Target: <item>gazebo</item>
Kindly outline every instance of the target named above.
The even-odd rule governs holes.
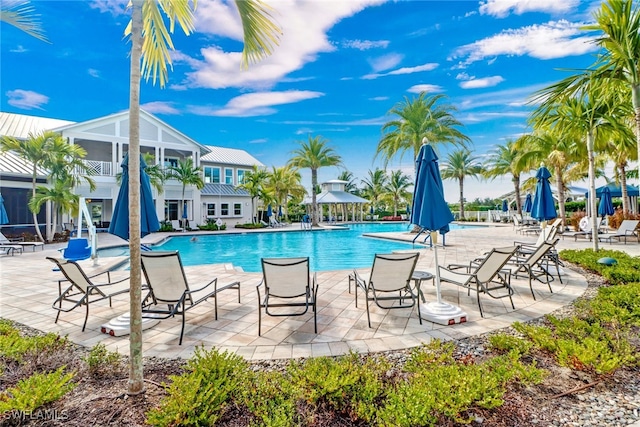
[[[341,221],[346,222],[348,217],[346,206],[351,204],[352,217],[354,221],[358,219],[363,221],[364,213],[364,204],[370,201],[345,191],[345,188],[349,181],[337,180],[338,179],[325,182],[321,184],[322,193],[316,195],[316,201],[319,206],[327,205],[329,212],[328,214],[329,222],[333,222],[332,219],[335,212],[336,221]],[[304,199],[303,203],[308,206],[312,204],[312,198],[308,196]],[[346,209],[341,212],[342,215],[338,214],[339,209]]]
[[[625,186],[627,190],[627,194],[629,201],[630,209],[630,213],[634,214],[638,213],[638,198],[640,194],[638,187],[630,185]],[[605,187],[609,188],[610,193],[612,197],[622,197],[622,189],[620,184],[610,183],[606,185],[596,188],[596,199],[600,198],[603,190]],[[588,190],[585,194],[585,196],[588,200],[589,195]]]

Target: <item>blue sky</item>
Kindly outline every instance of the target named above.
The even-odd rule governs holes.
[[[174,36],[173,70],[164,89],[146,82],[141,89],[141,104],[145,109],[200,143],[247,150],[267,166],[283,166],[302,140],[321,134],[342,158],[345,166],[359,181],[382,162],[374,157],[383,124],[393,118],[387,114],[396,104],[423,91],[446,95],[446,102],[457,108],[456,118],[465,125],[461,130],[471,138],[473,153],[482,158],[496,146],[527,132],[528,96],[568,75],[567,69],[582,69],[592,64],[596,50],[591,34],[579,29],[591,20],[601,1],[552,0],[413,1],[351,0],[276,0],[268,2],[283,33],[273,55],[244,71],[240,71],[241,27],[233,3],[199,0],[196,12],[196,32],[187,38],[178,28]],[[129,44],[122,35],[129,19],[125,1],[40,1],[33,2],[51,44],[39,41],[3,23],[1,28],[0,107],[2,111],[77,121],[88,120],[128,109]],[[497,197],[513,189],[509,177],[487,182],[465,180],[465,199]],[[413,173],[413,161],[410,153],[393,160],[388,168]],[[458,200],[458,184],[445,180],[445,197],[450,203]],[[324,167],[318,174],[321,181],[335,178],[341,169]],[[309,173],[303,173],[304,186],[310,186]],[[441,147],[438,152],[442,160],[449,149]]]

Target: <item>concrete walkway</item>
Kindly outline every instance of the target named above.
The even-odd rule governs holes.
[[[436,338],[448,340],[467,337],[507,327],[515,321],[525,321],[540,317],[572,301],[583,293],[587,285],[584,277],[566,268],[562,285],[557,279],[552,283],[553,293],[540,283],[534,284],[537,300],[532,299],[527,279],[513,279],[515,311],[507,299],[493,299],[481,294],[485,317],[480,317],[474,292],[469,296],[455,285],[443,284],[441,294],[444,301],[461,307],[467,314],[467,323],[445,326],[425,321],[420,326],[416,309],[385,310],[372,306],[371,311],[373,329],[369,328],[362,293],[356,309],[353,294],[348,292],[348,270],[319,272],[318,333],[313,333],[313,314],[297,317],[277,317],[263,316],[262,337],[257,334],[257,294],[255,288],[261,279],[261,274],[236,271],[230,263],[184,267],[191,286],[206,283],[214,277],[222,284],[238,280],[242,283],[240,304],[234,291],[220,292],[218,301],[219,319],[214,321],[213,301],[200,304],[187,314],[183,345],[178,345],[181,323],[180,318],[164,320],[144,332],[144,356],[189,358],[198,346],[234,352],[249,360],[288,358],[344,354],[350,351],[371,352],[411,348]],[[129,336],[114,337],[101,333],[100,326],[128,310],[128,295],[116,297],[111,308],[106,301],[92,304],[86,331],[81,332],[84,315],[83,308],[61,314],[58,323],[53,323],[57,312],[50,307],[58,293],[57,282],[62,276],[45,257],[59,257],[58,248],[66,244],[48,245],[42,251],[29,249],[22,255],[0,257],[0,316],[41,330],[68,336],[74,342],[89,347],[102,343],[109,349],[127,355],[129,350]],[[464,263],[495,247],[512,246],[516,240],[534,242],[536,237],[517,234],[510,225],[492,225],[473,228],[452,230],[446,237],[446,247],[438,249],[439,264]],[[432,249],[420,248],[417,270],[435,272],[434,253]],[[96,268],[90,260],[81,262],[89,273],[110,269],[119,258],[100,258]],[[634,243],[602,243],[601,248],[622,250],[634,255],[640,255],[640,244]],[[558,249],[581,249],[593,247],[589,240],[568,238],[559,242]],[[107,234],[98,234],[100,247],[125,243],[117,237]],[[436,300],[436,292],[430,281],[421,286],[429,303]],[[415,235],[407,233],[382,233],[388,238],[412,240]],[[142,241],[149,243],[168,237],[166,233],[157,233]],[[294,225],[274,232],[290,232],[300,230]],[[114,276],[127,276],[127,271],[116,271]]]

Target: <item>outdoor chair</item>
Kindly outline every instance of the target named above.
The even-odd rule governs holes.
[[[412,276],[420,253],[405,253],[375,254],[368,280],[364,279],[355,269],[352,276],[355,281],[355,304],[357,308],[359,287],[364,293],[369,328],[371,326],[369,302],[373,301],[377,306],[384,309],[411,308],[416,304],[416,297],[411,286]],[[419,308],[418,315],[420,324],[423,324]],[[391,304],[384,302],[392,300]]]
[[[214,278],[204,285],[195,289],[191,289],[188,283],[178,251],[169,251],[165,252],[154,251],[150,252],[141,252],[141,259],[142,269],[150,292],[147,298],[143,301],[142,318],[167,319],[177,315],[182,317],[179,345],[181,345],[184,333],[186,312],[212,297],[214,301],[214,314],[216,321],[218,316],[217,293],[227,289],[236,289],[238,293],[238,303],[240,303],[240,282],[236,281],[219,287],[217,278]]]
[[[599,241],[607,241],[612,244],[613,239],[617,239],[619,241],[623,238],[626,245],[627,242],[627,237],[636,237],[640,243],[640,236],[636,230],[637,227],[640,222],[639,220],[624,220],[619,227],[615,232],[598,237]]]
[[[533,289],[533,279],[548,285],[550,292],[553,293],[551,283],[554,279],[553,275],[550,273],[551,265],[553,258],[546,255],[552,250],[559,239],[557,238],[552,242],[544,241],[535,251],[528,254],[520,254],[517,249],[513,256],[508,262],[506,266],[510,269],[511,275],[518,277],[523,273],[527,275],[530,289],[534,300],[537,300]],[[558,278],[562,281],[559,271],[558,272]]]
[[[68,240],[67,248],[61,249],[63,258],[67,260],[74,261],[78,261],[87,259],[91,257],[91,253],[92,249],[90,245],[88,240],[84,238],[77,238]]]
[[[0,254],[5,255],[9,255],[13,256],[17,250],[21,254],[23,250],[21,246],[5,245],[0,245]]]
[[[0,232],[0,245],[11,246],[30,247],[31,247],[33,252],[36,249],[34,248],[39,247],[44,250],[44,242],[25,242],[24,237],[14,238],[9,239]]]
[[[178,220],[171,220],[171,224],[173,231],[184,231],[184,229],[182,226],[181,228],[180,221]]]
[[[506,248],[495,248],[492,250],[475,265],[473,261],[468,264],[451,264],[446,267],[439,266],[440,281],[444,283],[449,283],[466,288],[469,295],[471,290],[476,291],[477,301],[481,317],[485,317],[483,311],[480,299],[480,294],[484,293],[493,298],[503,298],[508,297],[511,303],[512,308],[515,309],[512,297],[514,293],[510,283],[511,273],[509,270],[502,270],[505,265],[515,253],[517,247],[510,247]],[[499,295],[498,291],[506,291]]]
[[[65,278],[58,281],[59,295],[52,304],[53,308],[58,311],[55,321],[56,324],[61,312],[69,312],[83,305],[86,307],[85,317],[82,329],[84,332],[89,315],[89,308],[90,304],[107,299],[109,300],[109,306],[112,307],[112,297],[129,292],[129,277],[114,281],[111,281],[111,271],[106,271],[90,276],[87,275],[79,264],[71,260],[63,260],[51,257],[47,257],[48,260],[55,264],[62,273]],[[106,274],[106,282],[102,283],[97,283],[93,280],[102,276]],[[69,284],[64,290],[63,287],[67,281]]]
[[[261,262],[263,274],[263,278],[256,287],[258,295],[258,335],[261,336],[261,328],[262,308],[268,316],[302,316],[311,308],[314,316],[314,330],[317,334],[317,294],[318,290],[316,274],[311,277],[308,257],[300,257],[298,258],[262,258]],[[299,307],[295,310],[280,311],[285,307]],[[264,286],[264,296],[260,291],[261,286]]]

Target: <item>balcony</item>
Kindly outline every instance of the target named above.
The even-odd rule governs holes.
[[[84,160],[83,162],[86,166],[89,172],[88,175],[93,176],[114,176],[113,170],[113,166],[111,162],[107,162],[91,160]],[[75,172],[78,175],[80,172],[77,168]]]

